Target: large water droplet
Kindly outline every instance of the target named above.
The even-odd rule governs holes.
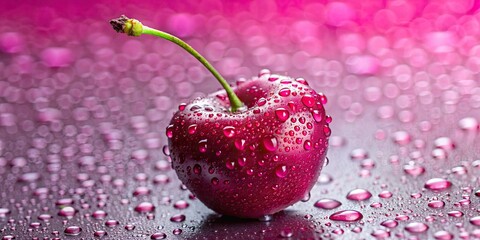
[[[196,132],[197,128],[197,124],[193,124],[189,126],[187,131],[188,131],[189,134],[194,134]]]
[[[170,219],[170,221],[175,222],[181,222],[185,221],[186,218],[185,215],[181,214],[179,214],[172,216]]]
[[[235,136],[235,127],[231,126],[227,126],[223,128],[223,132],[226,137],[230,138],[234,136]]]
[[[234,142],[235,147],[239,150],[243,151],[245,149],[246,141],[243,139],[236,139]]]
[[[286,177],[288,172],[287,167],[286,165],[281,165],[277,167],[275,171],[277,177],[282,178]]]
[[[438,231],[433,234],[435,235],[433,235],[436,240],[450,240],[454,238],[453,234],[452,234],[449,232],[442,230],[440,231]]]
[[[134,209],[135,211],[140,213],[153,212],[155,210],[155,206],[152,203],[148,202],[141,202],[141,203],[137,205]]]
[[[76,236],[80,234],[82,230],[80,227],[76,226],[71,226],[67,227],[64,231],[65,235],[72,236]]]
[[[290,115],[288,111],[284,108],[277,108],[275,111],[276,116],[279,121],[283,122],[287,121]]]
[[[198,148],[201,153],[205,153],[207,150],[207,140],[205,139],[200,141],[199,140],[198,147]]]
[[[425,224],[420,222],[413,222],[411,223],[410,223],[405,226],[405,230],[412,233],[421,233],[427,231],[429,229],[428,225]]]
[[[443,208],[445,206],[445,202],[444,202],[440,200],[432,200],[428,202],[428,207],[433,208]]]
[[[278,143],[276,138],[274,137],[268,137],[263,139],[263,144],[266,150],[271,151],[275,151],[278,147]]]
[[[431,178],[433,179],[429,179],[424,185],[425,188],[430,190],[437,191],[441,191],[447,189],[452,186],[451,182],[445,179],[441,178]]]
[[[357,201],[362,201],[370,199],[372,195],[368,190],[362,189],[354,189],[349,192],[346,197],[348,198],[346,199]]]
[[[168,138],[172,138],[173,136],[173,131],[174,125],[172,124],[168,126],[166,130],[166,134]]]
[[[326,198],[325,199],[321,199],[316,202],[315,202],[314,206],[318,208],[327,209],[333,209],[338,207],[342,205],[342,203],[341,202],[334,199],[330,199]]]
[[[315,104],[315,100],[313,96],[307,94],[305,95],[301,98],[302,103],[306,106],[309,107],[313,107]]]
[[[353,222],[360,220],[364,217],[363,216],[360,212],[353,210],[343,210],[330,215],[329,219],[334,221]]]
[[[476,216],[471,218],[470,218],[469,222],[474,225],[476,226],[480,226],[480,216]]]
[[[288,88],[282,88],[281,90],[280,88],[279,94],[280,96],[285,97],[289,96],[291,92],[292,91]]]

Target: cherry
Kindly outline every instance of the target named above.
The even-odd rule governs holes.
[[[116,30],[135,36],[149,34],[161,37],[176,43],[196,57],[209,70],[222,85],[224,89],[202,98],[195,99],[188,103],[182,103],[166,128],[172,165],[179,178],[198,199],[211,209],[221,214],[245,218],[258,218],[275,213],[305,198],[317,180],[325,160],[330,132],[329,124],[332,120],[325,113],[326,96],[313,90],[305,79],[272,74],[267,70],[262,70],[259,75],[248,80],[239,82],[233,90],[214,68],[197,52],[184,42],[171,35],[142,25],[138,20],[123,17],[110,21]]]

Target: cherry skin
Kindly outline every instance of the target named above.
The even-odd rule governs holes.
[[[294,79],[289,77],[265,73],[248,81],[241,82],[233,91],[245,105],[245,108],[235,112],[230,111],[230,105],[226,94],[223,90],[180,106],[166,129],[172,164],[179,178],[198,199],[211,209],[221,214],[244,218],[258,218],[278,212],[304,198],[315,184],[322,168],[327,150],[330,131],[329,125],[330,119],[325,113],[324,106],[326,99],[324,95],[316,93],[304,79]]]

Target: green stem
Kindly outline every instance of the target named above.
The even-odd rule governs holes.
[[[181,47],[195,57],[199,61],[209,70],[222,86],[225,90],[228,96],[230,103],[232,112],[235,112],[239,109],[243,107],[243,104],[236,94],[234,92],[227,82],[218,72],[204,57],[188,44],[182,40],[172,35],[162,31],[142,25],[138,20],[132,19],[122,16],[121,18],[115,19],[110,22],[116,31],[120,32],[122,31],[127,34],[133,36],[139,36],[142,34],[147,34],[159,37],[165,39],[174,43]]]

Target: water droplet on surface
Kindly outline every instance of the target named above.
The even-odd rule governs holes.
[[[230,138],[235,136],[235,127],[231,126],[227,126],[223,128],[223,133],[226,137]]]
[[[277,108],[275,111],[276,116],[279,121],[283,122],[287,121],[290,115],[288,111],[284,108]]]
[[[61,208],[59,212],[58,213],[59,216],[69,217],[73,217],[75,215],[76,211],[73,207],[69,206],[67,206],[62,208]]]
[[[451,187],[451,182],[445,179],[441,178],[431,178],[433,179],[429,179],[424,185],[425,188],[434,191],[440,191],[445,190]]]
[[[435,235],[433,235],[436,240],[450,240],[454,238],[453,234],[450,233],[446,231],[442,230],[440,231],[438,231],[433,234]]]
[[[425,224],[420,222],[413,222],[411,223],[410,223],[405,226],[405,230],[411,233],[421,233],[427,231],[429,229],[428,225]]]
[[[456,210],[452,210],[454,211],[451,211],[447,213],[448,215],[449,216],[458,218],[463,216],[464,214],[463,212]]]
[[[315,121],[318,123],[322,121],[323,117],[322,113],[318,110],[317,111],[316,109],[312,111],[312,115]]]
[[[275,171],[277,177],[281,178],[285,178],[286,177],[288,172],[287,167],[286,165],[281,165],[277,167]]]
[[[181,222],[185,221],[186,218],[185,215],[181,214],[179,214],[172,216],[170,219],[170,221],[175,222]]]
[[[101,210],[96,210],[92,215],[93,218],[96,219],[104,219],[107,215],[107,213],[105,211]]]
[[[243,139],[236,139],[234,142],[235,147],[239,150],[242,151],[245,149],[245,142],[247,142]]]
[[[436,139],[435,138],[434,145],[436,148],[439,148],[447,151],[452,150],[455,148],[455,145],[451,139],[452,138],[445,137],[441,137]]]
[[[370,234],[374,237],[378,239],[382,239],[389,238],[390,236],[390,232],[386,230],[382,229],[377,229],[375,230]]]
[[[389,191],[383,191],[377,195],[381,198],[390,198],[394,195]]]
[[[291,92],[292,91],[288,88],[282,88],[281,90],[280,88],[279,94],[280,96],[285,97],[289,96]]]
[[[363,160],[367,158],[368,158],[368,153],[365,149],[361,148],[358,148],[351,151],[350,156],[352,160]]]
[[[80,234],[82,230],[80,227],[76,226],[70,226],[66,228],[65,229],[64,231],[65,235],[70,236],[76,236]]]
[[[199,175],[197,174],[201,174],[202,170],[202,168],[199,164],[195,164],[193,168],[193,173]]]
[[[293,232],[291,228],[285,228],[281,230],[279,236],[282,238],[289,238],[293,237]]]
[[[403,169],[406,174],[413,176],[418,176],[424,173],[425,173],[425,168],[422,166],[416,164],[412,162],[413,163],[411,163],[404,165]]]
[[[179,209],[184,209],[188,208],[189,204],[189,203],[184,200],[180,200],[174,203],[174,208]]]
[[[134,209],[135,211],[141,213],[153,212],[155,210],[155,206],[152,203],[148,202],[140,202]]]
[[[349,192],[346,197],[348,198],[346,199],[357,201],[362,201],[370,199],[372,196],[372,195],[368,190],[362,189],[354,189]]]
[[[205,153],[207,150],[207,140],[205,139],[200,141],[199,140],[198,147],[198,148],[201,153]]]
[[[266,150],[274,152],[278,147],[278,143],[276,138],[274,137],[268,137],[263,139],[263,144]]]
[[[187,132],[188,130],[188,133],[192,135],[193,134],[196,132],[197,128],[197,124],[193,124],[189,126]]]
[[[330,215],[329,219],[334,221],[353,222],[360,220],[364,217],[363,216],[360,212],[353,210],[343,210]]]
[[[327,209],[333,209],[338,207],[342,205],[342,203],[341,202],[334,199],[330,199],[326,198],[325,199],[321,199],[316,202],[315,202],[314,206],[318,208]]]
[[[313,96],[306,94],[308,95],[304,95],[301,99],[302,103],[306,106],[309,107],[313,107],[315,104],[315,100]]]
[[[165,233],[159,232],[160,233],[155,233],[150,236],[150,239],[155,240],[163,239],[167,238],[167,235]]]
[[[119,223],[119,221],[111,219],[109,221],[108,219],[105,223],[105,226],[112,228],[118,225]]]
[[[476,216],[471,218],[470,218],[469,222],[473,225],[476,226],[480,226],[480,216]]]
[[[265,215],[261,217],[258,219],[258,220],[262,222],[269,222],[273,219],[273,215]]]
[[[438,200],[432,200],[428,202],[428,207],[433,208],[443,208],[445,206],[445,202]]]
[[[394,227],[398,226],[398,222],[394,220],[386,220],[382,222],[381,222],[380,226],[381,225],[388,228],[396,228]]]

